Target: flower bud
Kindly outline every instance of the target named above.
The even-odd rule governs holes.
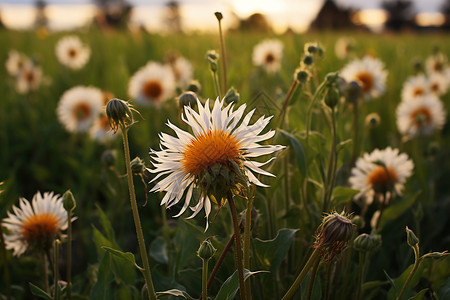
[[[382,243],[382,236],[379,234],[372,234],[370,235],[372,239],[374,244],[374,249],[372,250],[379,249],[377,248],[381,247]]]
[[[115,133],[121,127],[126,128],[134,122],[132,113],[130,108],[130,104],[126,101],[115,98],[107,102],[106,108],[106,112],[110,125]]]
[[[187,87],[187,91],[189,91],[193,92],[197,94],[200,93],[201,89],[201,85],[199,81],[195,80],[191,80],[188,85]]]
[[[72,193],[70,190],[67,190],[63,195],[63,205],[64,209],[68,212],[73,210],[76,206],[76,202]]]
[[[240,95],[234,87],[231,87],[227,92],[224,98],[224,100],[226,104],[227,105],[231,103],[235,103],[234,104],[238,103],[240,99]]]
[[[305,52],[311,54],[315,54],[317,51],[317,44],[315,43],[306,43],[304,47]]]
[[[131,166],[132,173],[137,175],[142,174],[144,173],[146,168],[144,163],[143,160],[138,157],[136,157],[130,162]]]
[[[307,66],[311,66],[314,62],[314,57],[311,55],[304,55],[302,58],[302,63]]]
[[[359,83],[356,81],[352,81],[348,84],[347,88],[346,93],[347,91],[347,101],[355,104],[360,96],[361,91],[361,87]]]
[[[221,21],[223,18],[223,16],[221,12],[216,12],[214,13],[218,21]]]
[[[380,116],[377,114],[379,113],[371,113],[367,115],[365,119],[365,123],[366,127],[372,129],[370,128],[375,128],[379,126],[380,124]]]
[[[351,220],[354,225],[358,228],[363,228],[365,225],[364,219],[359,216],[360,215],[357,215],[353,216]]]
[[[334,85],[330,87],[329,87],[325,95],[325,96],[324,100],[326,105],[331,108],[334,108],[338,103],[340,98],[339,91]]]
[[[112,150],[106,150],[102,153],[101,157],[101,161],[107,168],[114,166],[116,162],[116,151]]]
[[[446,251],[442,252],[433,252],[423,255],[422,258],[427,258],[438,259],[446,256],[450,253],[446,253],[448,252]]]
[[[369,234],[363,233],[354,239],[353,244],[353,248],[358,251],[363,252],[367,252],[371,251],[374,247],[374,242],[370,236]]]
[[[203,260],[208,260],[213,257],[216,252],[217,251],[209,240],[210,239],[206,239],[206,240],[202,242],[197,252],[197,256],[201,258]]]
[[[299,69],[296,69],[294,75],[294,79],[301,83],[301,84],[305,84],[308,80],[310,76],[309,72],[305,69],[301,68],[297,68]]]
[[[191,91],[187,91],[180,95],[178,99],[178,104],[180,109],[183,109],[185,105],[186,106],[195,107],[197,100],[198,99],[196,94],[195,93]]]
[[[406,225],[407,241],[407,242],[409,246],[414,248],[419,242],[419,240],[412,230],[410,230]]]

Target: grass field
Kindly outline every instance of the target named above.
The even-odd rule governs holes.
[[[364,33],[325,32],[277,36],[245,33],[225,33],[228,87],[233,86],[241,94],[237,106],[247,103],[246,113],[256,107],[255,116],[275,115],[268,127],[278,132],[265,143],[287,146],[264,169],[277,176],[260,178],[269,188],[258,187],[247,197],[254,198],[250,244],[250,270],[257,273],[251,275],[251,293],[254,299],[282,299],[313,252],[316,231],[325,213],[346,211],[355,225],[351,236],[345,241],[336,256],[317,264],[315,280],[303,279],[296,299],[307,299],[309,289],[311,299],[396,299],[405,284],[403,299],[446,299],[450,292],[450,260],[447,256],[437,259],[423,258],[411,280],[406,280],[413,267],[416,248],[408,245],[405,227],[412,229],[420,241],[420,256],[433,252],[443,252],[450,248],[449,220],[450,130],[448,123],[428,136],[418,136],[405,142],[396,125],[396,111],[405,81],[422,70],[428,57],[437,51],[450,55],[450,35],[433,33],[390,35],[375,35]],[[6,218],[13,205],[19,206],[19,196],[30,200],[37,191],[63,194],[70,189],[76,201],[72,231],[72,299],[140,299],[145,277],[128,261],[105,250],[104,246],[135,254],[138,266],[141,262],[130,206],[121,136],[105,143],[99,143],[85,134],[68,133],[58,120],[56,110],[61,97],[70,88],[80,85],[96,87],[132,104],[141,114],[133,113],[137,122],[129,130],[131,158],[139,156],[148,168],[153,169],[148,149],[160,149],[160,131],[173,135],[166,120],[188,131],[181,120],[176,96],[167,100],[159,107],[140,107],[127,93],[130,77],[149,61],[162,61],[168,53],[177,53],[188,59],[194,68],[193,77],[203,86],[198,94],[202,103],[217,98],[206,54],[208,50],[220,51],[219,35],[153,35],[143,32],[90,31],[72,32],[90,47],[91,55],[86,66],[78,70],[70,70],[59,63],[55,55],[55,45],[66,32],[42,36],[34,32],[0,31],[0,61],[5,62],[11,49],[22,52],[41,66],[46,80],[37,90],[22,95],[16,91],[14,79],[2,65],[0,72],[0,179],[3,183],[0,198],[0,218]],[[159,292],[174,289],[184,292],[184,298],[198,298],[202,291],[202,260],[196,256],[200,245],[208,236],[217,251],[209,262],[210,273],[233,233],[229,205],[213,206],[206,232],[204,211],[192,219],[185,219],[189,214],[174,219],[182,204],[167,210],[159,205],[164,193],[148,193],[155,183],[148,183],[156,174],[145,172],[133,179],[155,290]],[[349,183],[352,155],[358,157],[389,146],[407,154],[414,163],[414,173],[407,178],[403,192],[381,207],[382,215],[376,228],[371,227],[370,221],[379,204],[365,205],[352,197],[358,192]],[[342,97],[332,111],[323,104],[324,93],[317,93],[319,99],[311,100],[328,73],[340,71],[354,58],[360,58],[367,54],[380,59],[388,73],[384,94],[369,101],[358,100],[358,111]],[[0,280],[0,295],[6,297],[10,288],[14,299],[31,299],[30,282],[44,290],[42,263],[38,251],[28,251],[17,258],[9,249],[0,260],[4,280]],[[270,75],[252,65],[253,46],[268,38],[280,39],[284,46],[281,71]],[[233,246],[226,256],[208,292],[210,298],[226,299],[228,295],[239,295]],[[288,93],[308,42],[318,42],[324,51],[322,56],[316,55],[307,84],[299,84],[291,98]],[[334,50],[336,41],[343,36],[354,39],[353,56],[343,60],[336,57]],[[67,239],[62,242],[56,262],[60,279],[65,281],[67,268]],[[366,232],[379,245],[363,251],[353,245],[354,238]],[[364,123],[369,113],[378,113],[380,124],[372,128]],[[237,212],[244,212],[248,204],[248,199],[236,196]],[[450,111],[450,96],[448,92],[440,96],[445,111]],[[52,283],[55,275],[49,266],[50,298],[57,299]],[[105,155],[114,155],[113,163],[105,165]],[[285,117],[282,107],[288,98]],[[220,57],[218,65],[221,76],[222,61]],[[358,139],[354,148],[355,127]],[[306,122],[310,116],[311,130]],[[329,196],[329,203],[322,202]]]

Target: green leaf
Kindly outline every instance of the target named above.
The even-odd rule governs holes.
[[[114,232],[111,224],[106,215],[103,211],[98,204],[95,204],[99,214],[100,219],[100,223],[102,226],[108,240],[113,241],[114,241]]]
[[[113,275],[111,271],[111,266],[110,253],[106,251],[101,260],[98,271],[97,281],[91,292],[91,299],[113,299],[113,297],[110,283],[113,279]]]
[[[394,286],[389,290],[388,295],[388,300],[392,300],[396,299],[412,270],[414,265],[412,263],[399,277],[393,280]],[[422,260],[422,261],[414,274],[407,287],[405,291],[404,298],[411,296],[412,289],[419,281],[425,268],[428,268],[430,265],[430,260]]]
[[[163,237],[159,236],[151,244],[149,253],[151,257],[160,263],[167,264],[169,260],[168,255],[167,249],[167,245],[165,240]]]
[[[367,282],[362,285],[362,290],[363,292],[371,289],[374,288],[389,284],[391,282],[387,281],[369,281],[371,282]]]
[[[194,298],[189,295],[186,291],[182,291],[177,289],[170,289],[170,290],[159,292],[156,293],[158,299],[160,299],[169,298],[170,296],[177,297],[181,297],[185,299],[192,300],[194,300]]]
[[[277,235],[274,239],[270,240],[261,240],[256,238],[253,243],[253,246],[255,250],[256,257],[260,264],[263,268],[272,272],[275,272],[287,254],[293,239],[298,229],[282,229],[278,231]]]
[[[352,139],[348,139],[346,140],[345,140],[337,144],[336,149],[337,152],[339,152],[343,149],[348,145],[351,145],[352,143]]]
[[[450,276],[437,290],[438,299],[450,299]]]
[[[223,284],[220,289],[215,299],[216,300],[223,300],[234,299],[236,294],[239,289],[239,281],[237,271],[237,269]],[[244,281],[249,277],[255,274],[261,273],[266,271],[260,271],[252,272],[244,268],[243,272],[244,277]]]
[[[306,176],[307,161],[305,152],[303,147],[299,140],[293,135],[290,133],[284,130],[280,129],[277,130],[283,135],[289,138],[290,143],[295,153],[296,160],[297,164],[297,166],[303,178]]]
[[[54,299],[43,290],[40,288],[36,286],[30,282],[29,284],[32,294],[48,300],[52,300]]]
[[[426,288],[422,290],[414,296],[408,299],[411,300],[422,300],[425,294],[428,290],[428,288]]]
[[[113,248],[117,249],[118,247],[115,242],[108,239],[94,226],[92,226],[93,228],[93,240],[97,250],[98,257],[101,258],[105,252],[106,251],[102,248],[105,247]]]
[[[123,252],[119,250],[111,248],[106,246],[102,246],[103,249],[114,255],[123,259],[124,259],[130,263],[130,265],[136,268],[141,271],[144,270],[136,264],[135,258],[133,254],[129,252]]]
[[[397,199],[398,201],[389,205],[384,211],[381,216],[380,222],[379,225],[379,230],[381,230],[390,222],[396,219],[405,213],[415,202],[417,198],[421,193],[421,191],[417,191],[414,195],[410,196],[406,196],[401,199]]]
[[[353,189],[349,188],[340,186],[338,186],[333,189],[332,200],[333,198],[332,203],[334,207],[338,207],[344,204],[349,203],[354,195],[355,195],[360,191]]]

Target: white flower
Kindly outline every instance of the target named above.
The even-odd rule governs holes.
[[[62,123],[68,132],[87,132],[101,111],[104,102],[101,90],[93,87],[77,86],[67,90],[61,97],[57,109],[58,120]]]
[[[439,52],[428,57],[425,62],[425,68],[427,72],[427,74],[430,74],[438,72],[438,73],[443,72],[443,71],[447,65],[448,61],[447,57],[442,53]]]
[[[90,48],[81,41],[79,37],[75,36],[66,36],[58,41],[55,48],[57,57],[60,63],[72,69],[76,70],[80,69],[84,67],[88,61],[90,56]]]
[[[353,53],[355,41],[353,39],[345,37],[340,37],[337,41],[335,45],[335,52],[336,56],[340,59],[345,59],[347,58]]]
[[[283,54],[283,45],[280,40],[272,39],[268,39],[270,40],[265,40],[256,45],[253,50],[253,54],[252,58],[254,66],[260,66],[264,68],[266,72],[272,74],[280,71],[281,67],[281,63]]]
[[[436,72],[430,74],[428,79],[430,92],[433,93],[438,96],[445,94],[447,92],[449,84],[449,79],[445,77],[444,73],[440,73]]]
[[[413,76],[409,77],[403,85],[402,91],[401,94],[402,101],[414,100],[414,99],[422,97],[430,92],[428,79],[427,78],[424,74],[420,74]]]
[[[25,94],[31,91],[37,90],[40,86],[43,80],[43,74],[41,66],[36,65],[30,60],[25,63],[17,75],[16,82],[16,90],[21,94]]]
[[[13,76],[17,76],[24,66],[25,64],[30,62],[30,59],[25,55],[15,50],[10,50],[8,54],[8,57],[5,63],[5,66],[7,71],[9,75]]]
[[[366,56],[362,59],[358,60],[354,60],[345,66],[339,74],[348,82],[354,81],[358,82],[361,86],[362,95],[365,100],[373,99],[381,95],[385,90],[387,71],[384,70],[384,65],[379,59],[368,56]]]
[[[8,217],[3,220],[2,224],[8,231],[5,235],[5,239],[6,249],[13,249],[13,255],[19,256],[25,252],[28,248],[37,248],[43,250],[48,249],[61,232],[67,228],[67,213],[63,207],[62,198],[60,195],[54,195],[53,192],[47,192],[42,195],[38,192],[34,195],[31,203],[24,198],[20,198],[20,207],[12,206],[13,213],[7,211]]]
[[[91,138],[97,141],[105,143],[116,138],[118,134],[113,131],[110,126],[109,120],[107,116],[105,111],[99,115],[95,120],[92,126],[89,131]]]
[[[181,56],[177,55],[169,59],[168,63],[172,70],[175,77],[176,84],[181,87],[185,87],[192,80],[193,76],[193,67],[191,63],[185,58]]]
[[[388,199],[396,195],[401,195],[406,181],[407,177],[411,176],[414,165],[407,155],[403,153],[399,154],[399,150],[389,147],[383,150],[375,149],[371,154],[365,153],[363,157],[358,159],[355,166],[352,170],[349,180],[352,188],[360,191],[354,198],[364,197],[368,204],[372,203],[375,195],[385,195]]]
[[[399,132],[407,138],[413,137],[419,134],[430,135],[435,130],[441,129],[444,125],[446,118],[446,113],[440,99],[436,95],[431,94],[416,98],[412,101],[402,101],[397,108],[396,112],[397,120],[397,125]]]
[[[236,111],[231,103],[223,109],[223,102],[217,99],[211,112],[208,99],[204,106],[198,101],[198,113],[188,105],[184,107],[183,121],[187,123],[192,130],[193,134],[180,129],[168,121],[167,125],[175,131],[176,137],[164,133],[160,133],[161,145],[161,151],[150,150],[151,156],[154,169],[147,169],[152,173],[159,173],[152,181],[160,180],[150,191],[155,192],[162,191],[166,193],[162,200],[161,205],[167,204],[167,209],[178,203],[185,196],[184,205],[176,217],[180,216],[188,207],[193,197],[194,190],[200,190],[200,198],[195,206],[191,207],[193,213],[190,218],[194,216],[204,208],[207,220],[211,209],[211,200],[217,203],[223,199],[217,199],[217,194],[211,193],[209,189],[214,190],[219,186],[227,188],[225,181],[231,179],[232,182],[237,177],[245,177],[245,186],[253,183],[259,186],[267,186],[258,180],[254,173],[270,176],[274,175],[260,168],[274,158],[262,163],[251,160],[252,158],[273,153],[284,148],[284,146],[276,145],[261,145],[257,143],[272,138],[275,132],[271,130],[264,134],[260,134],[268,124],[271,118],[262,116],[251,126],[249,122],[255,110],[253,110],[242,119],[246,104],[242,105]],[[223,176],[223,182],[215,177],[210,181],[209,177],[215,170]],[[164,175],[164,179],[159,179]]]
[[[164,101],[173,96],[175,92],[175,77],[170,67],[156,62],[150,61],[130,78],[128,89],[129,96],[136,100],[137,103],[143,106],[159,106]]]

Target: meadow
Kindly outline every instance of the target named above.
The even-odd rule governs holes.
[[[445,254],[450,247],[449,220],[450,128],[447,122],[429,134],[418,134],[407,139],[398,129],[396,110],[402,100],[402,90],[409,77],[426,72],[426,59],[437,54],[450,55],[450,35],[442,33],[375,34],[352,32],[330,32],[276,35],[235,32],[225,32],[227,82],[221,90],[224,78],[219,34],[156,35],[141,31],[103,31],[93,28],[75,32],[55,33],[0,30],[0,96],[0,217],[3,221],[22,197],[30,201],[38,191],[64,195],[70,189],[76,202],[71,231],[71,263],[67,255],[68,237],[57,235],[61,241],[41,256],[39,246],[16,256],[2,243],[0,293],[1,299],[67,299],[101,299],[153,299],[145,289],[142,268],[142,257],[136,234],[129,192],[121,125],[114,138],[99,142],[84,132],[69,132],[58,119],[57,108],[63,93],[76,86],[92,86],[108,92],[110,97],[129,101],[135,123],[127,127],[131,160],[138,156],[141,161],[134,171],[134,187],[154,288],[159,299],[198,298],[202,296],[202,285],[218,261],[223,260],[208,289],[207,297],[214,299],[252,298],[259,299],[437,299],[450,298],[450,258]],[[229,198],[212,197],[208,229],[204,211],[189,220],[189,209],[180,217],[174,217],[180,210],[187,195],[183,193],[179,203],[167,209],[161,203],[165,192],[149,192],[161,178],[154,181],[155,159],[149,156],[150,149],[161,150],[161,132],[174,135],[167,121],[188,132],[193,132],[182,119],[179,97],[188,87],[178,87],[172,96],[155,106],[140,105],[129,93],[129,83],[134,74],[149,61],[162,62],[169,56],[180,55],[193,65],[193,77],[202,86],[196,93],[202,106],[208,98],[212,109],[215,99],[233,86],[240,95],[225,100],[237,108],[246,103],[245,115],[255,108],[250,124],[254,124],[261,116],[274,116],[263,131],[275,130],[274,136],[260,141],[261,145],[281,145],[286,147],[263,156],[264,161],[275,158],[261,168],[276,176],[256,176],[269,187],[257,187],[248,177],[233,195],[241,228],[246,284],[245,293],[240,283],[235,261],[234,230]],[[372,163],[387,171],[369,188],[375,195],[372,203],[349,181],[358,158],[377,149],[382,150],[389,147],[405,154],[415,167],[401,181],[390,182],[401,177],[401,170],[392,176],[389,161]],[[385,87],[379,95],[367,99],[337,76],[347,64],[366,55],[379,59],[387,72]],[[21,52],[42,68],[44,79],[37,89],[22,93],[16,90],[16,77],[10,75],[4,66],[11,49]],[[61,64],[55,54],[55,44],[68,34],[77,36],[91,49],[87,65],[75,70]],[[268,72],[252,63],[253,47],[266,39],[278,39],[283,45],[280,70]],[[336,42],[343,37],[352,38],[352,50],[347,58],[338,58],[334,51]],[[215,248],[204,272],[199,247],[206,239]],[[450,111],[450,75],[447,71],[447,90],[439,95],[444,111]],[[191,200],[194,207],[204,191],[199,187]],[[206,55],[210,49],[219,52],[218,60]],[[71,292],[66,285],[68,268],[71,274]],[[224,188],[215,178],[212,189]],[[294,294],[288,294],[297,278]],[[331,222],[333,232],[325,233]],[[199,104],[190,102],[196,112]],[[424,114],[425,122],[433,116]],[[450,67],[444,59],[443,67]]]

